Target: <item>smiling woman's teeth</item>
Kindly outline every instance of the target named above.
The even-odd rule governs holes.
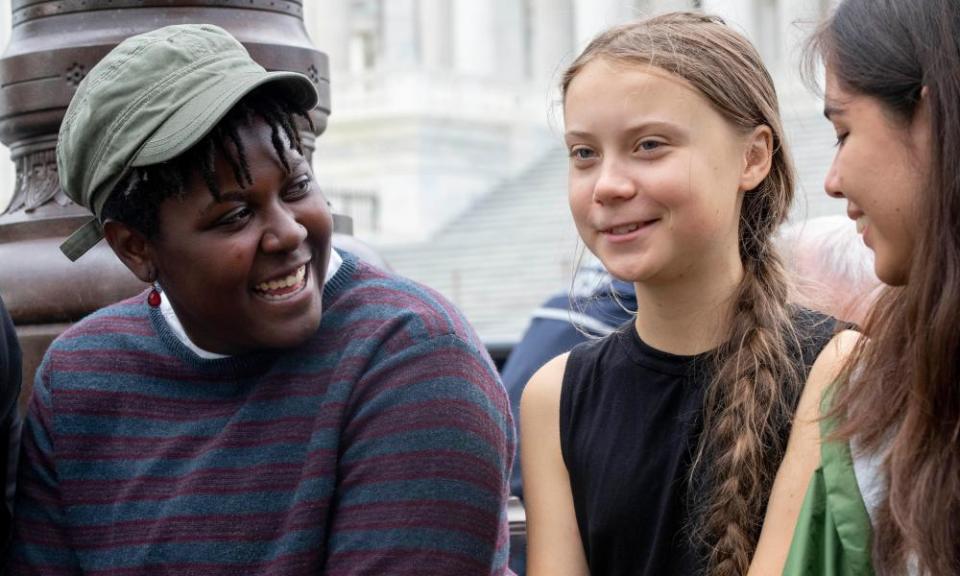
[[[304,265],[297,269],[295,273],[283,278],[261,283],[255,286],[255,290],[266,293],[296,286],[302,282],[305,276],[306,266]]]
[[[612,228],[610,231],[613,234],[618,235],[623,234],[627,234],[636,230],[639,228],[639,224],[635,223],[626,225]]]

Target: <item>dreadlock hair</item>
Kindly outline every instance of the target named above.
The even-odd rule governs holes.
[[[256,90],[240,100],[206,136],[186,152],[169,161],[134,169],[113,189],[102,210],[102,220],[113,219],[128,225],[152,239],[160,232],[159,207],[165,199],[183,197],[186,185],[194,172],[198,172],[212,195],[219,200],[221,191],[216,178],[215,161],[218,153],[229,163],[238,186],[245,187],[253,183],[239,128],[251,126],[255,116],[261,118],[271,127],[271,139],[274,150],[287,173],[291,168],[286,157],[286,149],[294,150],[303,156],[303,145],[299,131],[296,126],[296,117],[304,118],[312,130],[313,124],[306,110],[295,109],[287,100],[278,98],[263,90]]]
[[[625,64],[657,67],[690,82],[740,133],[747,134],[759,126],[767,125],[772,132],[773,152],[770,172],[757,188],[745,192],[739,221],[739,253],[745,272],[735,296],[726,342],[715,353],[715,374],[706,391],[702,416],[703,428],[690,473],[689,492],[693,506],[691,536],[704,548],[707,575],[726,576],[745,575],[754,552],[773,481],[784,454],[788,432],[803,383],[803,364],[796,361],[799,345],[788,305],[788,280],[772,240],[773,234],[786,217],[794,192],[794,172],[784,140],[774,85],[755,48],[718,18],[697,13],[677,12],[614,27],[593,40],[565,73],[561,86],[564,95],[576,75],[590,62],[599,59]]]
[[[829,416],[839,422],[833,440],[857,440],[861,450],[882,456],[881,473],[887,484],[873,523],[872,566],[879,575],[906,574],[911,564],[918,575],[960,574],[960,313],[960,179],[957,175],[960,148],[960,7],[955,0],[845,0],[811,38],[806,55],[808,81],[821,61],[847,93],[869,97],[879,102],[893,126],[906,129],[925,105],[930,120],[930,164],[915,200],[918,211],[912,257],[905,285],[887,287],[873,307],[863,328],[866,336],[852,352],[835,387]]]

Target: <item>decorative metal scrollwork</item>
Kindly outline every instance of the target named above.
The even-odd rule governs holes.
[[[59,182],[55,150],[44,150],[22,156],[16,162],[16,181],[12,199],[4,214],[16,212],[22,209],[29,213],[50,202],[55,201],[61,206],[68,206],[71,202],[61,188]]]
[[[86,67],[80,63],[74,62],[67,70],[65,74],[65,78],[68,83],[75,88],[79,86],[80,83],[86,75]]]

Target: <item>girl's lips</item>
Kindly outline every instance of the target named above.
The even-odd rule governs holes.
[[[605,229],[600,232],[603,238],[612,243],[622,243],[629,242],[647,233],[660,219],[649,220],[620,225]]]

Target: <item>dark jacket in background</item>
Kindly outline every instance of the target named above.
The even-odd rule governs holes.
[[[1,299],[0,300],[0,478],[4,492],[0,507],[0,573],[3,573],[7,546],[9,542],[12,523],[12,505],[19,437],[19,418],[17,412],[17,401],[21,386],[21,353],[13,323]]]
[[[603,337],[633,318],[637,306],[633,284],[612,278],[601,266],[586,268],[578,272],[577,281],[571,290],[562,291],[551,297],[532,313],[530,322],[520,342],[514,347],[501,372],[501,377],[509,396],[515,424],[519,430],[519,409],[522,392],[530,377],[552,358],[569,351],[576,345],[589,339]],[[514,460],[511,482],[511,494],[523,497],[520,459],[519,454]]]

